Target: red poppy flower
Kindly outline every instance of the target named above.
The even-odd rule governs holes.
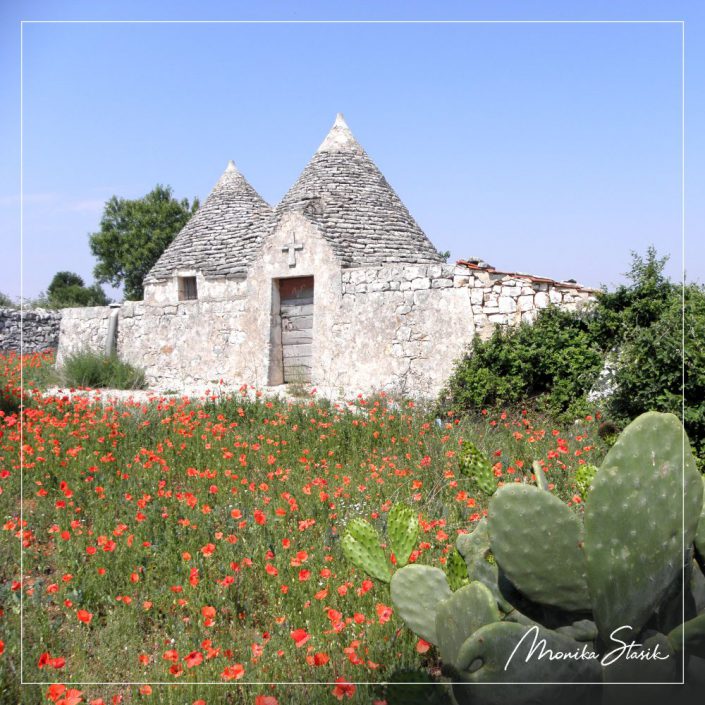
[[[237,680],[243,677],[245,672],[244,668],[241,664],[237,663],[232,666],[227,666],[222,673],[221,677],[226,680]]]
[[[203,654],[199,651],[193,651],[183,658],[188,669],[192,668],[199,665],[203,662]]]
[[[393,613],[393,609],[392,608],[381,603],[378,603],[375,608],[378,616],[379,623],[383,624],[389,621]]]
[[[300,629],[292,630],[290,633],[291,638],[293,639],[297,648],[302,647],[306,642],[310,640],[311,636],[307,633],[305,629]]]
[[[343,700],[343,697],[352,698],[356,690],[357,687],[348,682],[343,677],[339,677],[335,680],[337,685],[333,688],[332,693],[339,700]]]
[[[83,609],[77,610],[77,618],[82,622],[86,624],[90,623],[93,617],[93,614]]]

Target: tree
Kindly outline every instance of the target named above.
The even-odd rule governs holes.
[[[11,298],[2,292],[0,292],[0,307],[5,308],[15,308],[15,305]]]
[[[101,287],[96,283],[89,287],[85,286],[84,280],[76,273],[65,271],[61,271],[54,276],[47,290],[47,305],[52,308],[80,307],[89,306],[105,306],[110,302]]]
[[[197,198],[190,205],[187,198],[179,201],[174,198],[170,187],[159,185],[141,199],[129,200],[114,196],[106,203],[100,225],[100,231],[90,235],[90,245],[92,253],[99,260],[93,272],[97,281],[117,286],[124,285],[125,298],[130,300],[141,299],[143,295],[143,279],[176,235],[184,226],[200,205]]]

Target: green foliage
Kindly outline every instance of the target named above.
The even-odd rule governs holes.
[[[616,417],[629,419],[647,408],[680,415],[682,397],[685,401],[685,427],[701,458],[705,452],[705,324],[705,288],[691,283],[681,290],[675,286],[659,318],[647,326],[634,328],[623,343],[616,375],[617,389],[610,401],[610,406]],[[685,362],[685,379],[681,376]]]
[[[173,196],[171,188],[158,185],[142,199],[129,200],[114,196],[106,203],[99,232],[90,235],[90,245],[93,255],[99,259],[94,271],[96,280],[116,286],[124,284],[125,299],[132,300],[143,298],[143,279],[167,247],[197,209],[199,205],[197,198],[190,205],[187,198],[178,202]]]
[[[61,374],[66,385],[78,387],[121,389],[142,389],[146,386],[144,371],[121,360],[116,356],[106,356],[95,352],[83,351],[68,356],[61,370]]]
[[[607,412],[622,427],[631,419],[651,409],[680,415],[681,399],[685,399],[684,426],[699,456],[705,456],[705,325],[705,287],[695,284],[681,285],[670,281],[663,273],[667,257],[658,257],[655,249],[649,246],[644,257],[632,252],[632,264],[627,276],[629,282],[610,292],[603,288],[592,308],[569,312],[552,308],[541,310],[534,323],[506,329],[497,328],[489,341],[475,340],[467,356],[460,360],[441,399],[442,406],[469,411],[528,402],[556,416],[563,412],[578,417],[590,411],[586,398],[608,356],[615,363],[614,388],[605,403]]]
[[[576,400],[589,391],[602,367],[601,351],[590,334],[589,316],[585,313],[565,311],[553,306],[540,311],[534,323],[523,322],[517,327],[497,328],[490,339],[486,341],[476,338],[471,351],[457,366],[446,392],[446,402],[456,409],[480,409],[493,406],[517,404],[527,399],[542,397],[547,408],[555,412],[565,411]]]
[[[594,478],[597,472],[598,468],[593,465],[586,464],[579,466],[575,473],[574,478],[579,495],[584,500],[587,498]]]
[[[16,308],[15,304],[11,298],[2,292],[0,290],[0,308]]]
[[[54,276],[47,290],[47,305],[51,308],[79,307],[90,306],[105,306],[110,302],[99,284],[94,284],[88,287],[84,285],[84,280],[76,273],[65,271],[61,271]]]
[[[479,450],[475,444],[470,441],[464,441],[459,456],[459,469],[462,474],[470,478],[477,487],[488,496],[493,494],[497,486],[497,482],[493,472],[492,467],[486,455]]]

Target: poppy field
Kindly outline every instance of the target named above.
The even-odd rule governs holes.
[[[401,501],[417,511],[421,532],[410,561],[443,567],[459,533],[469,532],[486,512],[488,496],[459,471],[459,449],[469,439],[490,459],[497,484],[530,480],[533,460],[542,463],[553,492],[573,507],[581,501],[574,477],[582,465],[598,465],[608,448],[598,434],[601,419],[590,416],[562,428],[520,409],[462,418],[450,412],[440,419],[428,409],[381,395],[334,403],[310,395],[294,402],[267,398],[248,388],[227,398],[211,393],[198,400],[173,396],[108,403],[94,393],[45,396],[31,385],[36,371],[52,364],[52,355],[0,356],[0,378],[8,396],[20,396],[20,371],[24,368],[25,411],[0,410],[0,502],[3,533],[0,562],[0,702],[75,704],[160,703],[269,705],[311,702],[386,703],[387,691],[382,684],[414,671],[434,672],[440,664],[435,649],[405,628],[392,609],[388,586],[357,570],[343,555],[339,541],[349,521],[360,516],[382,529],[391,506]]]

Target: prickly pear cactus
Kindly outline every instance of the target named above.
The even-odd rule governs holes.
[[[575,683],[601,683],[600,665],[593,660],[570,659],[552,660],[546,657],[539,659],[538,652],[531,654],[531,647],[545,639],[545,648],[555,652],[568,653],[579,652],[583,646],[577,642],[547,629],[511,623],[505,621],[490,624],[480,628],[463,643],[455,664],[463,683],[454,683],[453,693],[460,705],[480,702],[484,705],[511,705],[518,703],[575,702]],[[492,683],[519,684],[499,687],[475,688],[474,683]],[[561,681],[565,686],[550,685]],[[527,686],[527,682],[538,685]]]
[[[625,640],[638,634],[661,601],[683,566],[684,549],[692,543],[703,503],[703,485],[688,444],[683,458],[684,430],[679,420],[672,414],[649,412],[640,416],[625,429],[606,457],[592,484],[592,489],[585,505],[585,553],[587,557],[588,582],[593,604],[593,612],[602,640],[607,641],[613,630],[623,625],[630,625],[631,633],[622,633]]]
[[[514,484],[502,487],[491,500],[489,507],[489,532],[492,551],[498,563],[509,579],[523,595],[536,602],[570,611],[589,610],[591,605],[586,576],[586,563],[582,548],[582,529],[579,519],[566,505],[553,495],[530,485]]]
[[[372,576],[384,582],[389,582],[391,577],[391,569],[380,543],[379,535],[375,528],[363,519],[356,518],[350,522],[341,540],[341,545],[343,553],[352,563]]]
[[[407,505],[399,503],[393,506],[388,515],[387,532],[392,550],[396,559],[397,566],[402,567],[406,565],[417,541],[419,528],[417,516],[413,509]]]
[[[444,663],[450,665],[455,664],[460,649],[464,642],[479,628],[488,624],[500,621],[500,615],[494,597],[487,587],[478,581],[475,581],[457,591],[448,599],[439,604],[436,613],[436,630],[440,654]]]
[[[467,567],[463,558],[458,551],[454,549],[448,555],[445,567],[445,571],[449,586],[454,593],[469,582]]]
[[[678,653],[683,653],[701,658],[705,658],[705,612],[681,625],[668,634],[668,639],[673,650]]]
[[[547,477],[545,472],[540,462],[534,460],[532,467],[537,486],[546,491],[549,491],[549,485]]]
[[[705,572],[705,502],[703,503],[694,541],[695,545],[695,549],[699,564]],[[702,478],[705,489],[705,475]]]
[[[580,465],[576,471],[574,477],[578,492],[583,501],[587,498],[594,478],[598,470],[597,466],[585,464],[587,465]]]
[[[492,495],[497,488],[497,484],[492,467],[487,457],[470,441],[464,441],[459,455],[459,466],[460,472],[470,478],[481,491],[488,495]]]
[[[391,580],[390,586],[391,596],[396,612],[409,628],[422,638],[432,644],[437,645],[438,641],[436,631],[436,612],[439,604],[453,595],[448,583],[445,574],[441,569],[424,565],[410,564],[395,572]]]
[[[465,561],[469,581],[480,581],[492,592],[500,609],[506,612],[512,611],[512,607],[501,594],[498,584],[499,580],[498,567],[490,546],[490,542],[486,517],[478,522],[472,533],[468,534],[461,534],[456,541],[456,548]]]

